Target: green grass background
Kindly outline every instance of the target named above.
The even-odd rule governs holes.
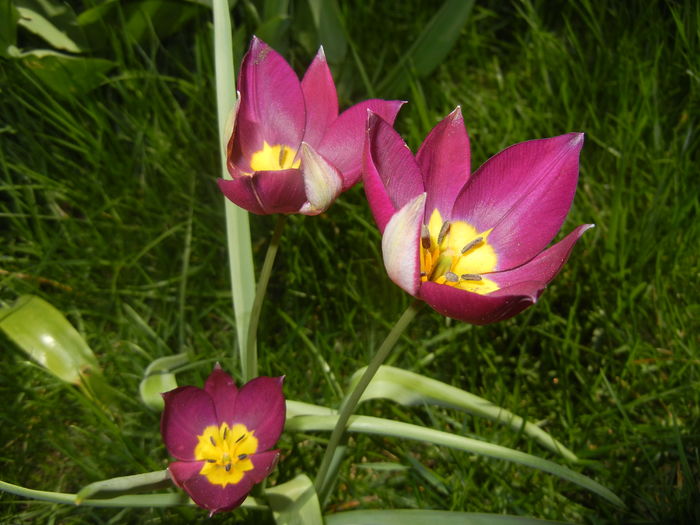
[[[453,50],[429,77],[410,77],[407,89],[374,95],[409,99],[395,125],[414,150],[434,124],[460,104],[471,136],[473,168],[512,143],[574,131],[586,132],[577,196],[562,234],[585,222],[596,222],[538,304],[512,320],[483,328],[455,322],[424,308],[395,349],[389,363],[465,388],[536,422],[586,460],[578,469],[620,494],[629,508],[620,511],[581,489],[520,466],[401,440],[354,436],[328,511],[361,508],[426,508],[517,514],[587,523],[700,523],[700,413],[698,163],[700,100],[700,9],[695,2],[525,1],[477,3]],[[58,382],[3,338],[0,377],[0,478],[36,489],[71,492],[98,479],[165,468],[169,459],[158,432],[159,414],[147,410],[138,399],[138,385],[146,366],[157,357],[188,350],[200,364],[180,374],[180,384],[201,384],[216,360],[233,373],[237,368],[221,196],[215,184],[218,168],[210,12],[203,7],[178,33],[167,36],[151,28],[136,41],[118,24],[106,29],[111,47],[101,54],[118,62],[99,88],[81,96],[58,96],[17,61],[0,61],[0,301],[10,305],[19,294],[38,294],[63,311],[97,353],[109,382],[122,392],[117,422],[109,422],[74,389]],[[292,217],[286,228],[262,317],[259,344],[262,375],[285,375],[288,398],[334,406],[351,373],[365,364],[410,299],[385,277],[377,232],[360,188],[353,188],[319,218]],[[371,85],[376,87],[433,14],[433,2],[342,2],[341,17]],[[199,509],[127,510],[77,508],[30,502],[2,493],[0,520],[9,523],[187,523],[205,516]],[[360,411],[452,431],[559,460],[527,439],[501,426],[448,410],[398,408],[386,402],[372,402]],[[280,443],[284,457],[273,479],[283,481],[302,471],[315,474],[327,435],[285,435]],[[295,26],[308,14],[299,1],[278,45],[300,73],[310,61],[318,43]],[[344,107],[369,96],[350,50],[344,62],[332,65]],[[256,268],[260,267],[275,218],[251,216]],[[233,10],[240,57],[253,27],[245,1]],[[362,462],[392,461],[409,468],[389,471],[362,468]],[[214,523],[260,519],[242,511],[210,521]]]

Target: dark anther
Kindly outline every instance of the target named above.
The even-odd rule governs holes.
[[[231,468],[231,463],[228,463],[225,467],[226,472],[229,472]]]
[[[421,224],[421,244],[424,249],[429,249],[431,244],[430,235],[430,234],[429,230],[425,224]]]
[[[207,459],[207,462],[210,463],[214,463],[217,461],[214,459]]]
[[[462,274],[460,279],[467,280],[476,281],[480,281],[482,280],[482,276],[477,274]]]
[[[459,281],[459,277],[454,273],[450,271],[449,271],[445,273],[445,277],[446,281],[451,282],[457,282]]]
[[[438,245],[440,245],[449,231],[450,229],[451,224],[449,221],[445,221],[442,225],[438,237]]]
[[[239,443],[241,441],[245,438],[246,434],[245,433],[243,434],[237,439],[235,443]]]
[[[216,446],[216,443],[213,437],[214,436],[210,436],[210,441],[213,446]]]
[[[483,241],[483,237],[477,237],[477,238],[471,241],[462,248],[461,253],[464,254],[481,242]]]
[[[246,454],[241,454],[237,456],[239,460],[243,460],[247,459],[248,455]]]
[[[223,436],[223,440],[226,440],[227,434],[227,430],[229,429],[225,428],[224,429]]]

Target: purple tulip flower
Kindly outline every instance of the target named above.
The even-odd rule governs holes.
[[[161,432],[168,451],[178,460],[169,465],[168,470],[175,484],[185,490],[196,504],[209,510],[211,514],[236,508],[243,502],[252,488],[270,474],[278,459],[279,450],[269,450],[278,440],[285,422],[285,401],[282,392],[283,377],[256,377],[239,390],[230,376],[217,365],[205,382],[204,389],[192,386],[180,387],[163,394],[165,406],[161,421]]]
[[[542,291],[561,269],[579,237],[593,225],[583,224],[555,245],[545,249],[560,229],[574,198],[578,176],[579,154],[583,144],[583,133],[574,133],[516,144],[495,155],[470,176],[469,140],[459,106],[431,131],[414,157],[399,135],[380,116],[369,114],[363,169],[365,189],[372,212],[381,232],[384,263],[390,278],[405,291],[424,301],[441,314],[475,324],[487,324],[509,318],[536,302]]]
[[[326,210],[339,194],[358,182],[361,175],[362,151],[367,113],[370,109],[392,124],[403,102],[374,99],[356,104],[339,115],[336,89],[322,47],[300,82],[290,65],[275,51],[257,37],[253,37],[250,48],[242,62],[239,80],[240,92],[228,147],[227,164],[232,180],[219,180],[220,188],[227,198],[239,206],[255,214],[292,213],[315,215]]]

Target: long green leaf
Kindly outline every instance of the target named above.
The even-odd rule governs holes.
[[[25,7],[17,7],[20,15],[18,24],[40,37],[55,48],[74,53],[80,53],[81,49],[67,34],[59,29],[50,21],[35,10]]]
[[[368,416],[352,416],[349,422],[348,431],[369,434],[382,435],[427,442],[453,448],[467,452],[517,463],[549,473],[587,489],[595,493],[618,506],[624,507],[624,503],[611,491],[588,477],[547,460],[509,448],[425,427]],[[333,416],[298,416],[287,421],[285,429],[289,431],[332,431],[338,418]]]
[[[224,198],[226,218],[229,260],[233,301],[242,374],[245,382],[257,375],[257,358],[254,351],[251,356],[246,351],[247,335],[255,293],[255,281],[248,213]],[[215,48],[216,87],[220,150],[221,172],[223,178],[230,179],[226,160],[227,144],[232,130],[236,99],[235,79],[232,49],[231,26],[228,2],[224,0],[214,0],[213,9]]]
[[[99,481],[90,484],[82,488],[76,495],[75,501],[77,505],[96,494],[102,494],[106,493],[115,496],[127,494],[138,491],[152,490],[156,488],[167,488],[172,483],[167,469],[161,471],[151,472],[127,476],[118,477]]]
[[[336,0],[308,0],[309,5],[320,43],[324,46],[324,51],[330,63],[339,63],[344,59],[347,51],[347,41],[344,34],[343,25],[339,17],[339,10]]]
[[[442,511],[432,510],[397,509],[399,510],[367,510],[343,512],[324,516],[326,525],[423,525],[429,523],[438,523],[442,525],[561,525],[565,522],[552,521],[526,517],[492,514]]]
[[[412,70],[420,77],[430,74],[443,60],[452,48],[459,36],[462,28],[466,22],[473,7],[475,0],[446,0],[442,6],[428,22],[423,30],[411,46],[384,78],[376,90],[382,93],[390,93],[392,97],[400,94],[408,84],[408,71]]]
[[[534,439],[543,446],[574,462],[578,459],[576,455],[542,429],[505,409],[485,399],[444,383],[412,372],[389,366],[382,366],[377,373],[362,397],[362,401],[379,398],[387,398],[403,405],[434,404],[454,408],[510,426],[514,430],[523,432]],[[351,380],[351,390],[364,372],[364,368],[356,371]]]
[[[301,474],[292,480],[268,489],[265,492],[276,523],[278,525],[323,525],[323,519],[317,495],[312,481],[305,475]]]

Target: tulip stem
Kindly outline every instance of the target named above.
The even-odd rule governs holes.
[[[247,336],[245,359],[242,365],[243,382],[249,381],[257,376],[257,351],[256,346],[257,332],[262,306],[272,271],[279,246],[283,230],[287,220],[287,215],[279,214],[271,240],[269,244],[257,286],[255,296],[252,307]]]
[[[400,337],[417,313],[423,303],[415,299],[408,307],[393,327],[368,365],[364,373],[355,387],[343,401],[339,410],[338,419],[329,439],[315,482],[315,487],[320,501],[323,502],[332,483],[328,474],[334,454],[345,432],[348,421],[358,404],[362,395]]]

